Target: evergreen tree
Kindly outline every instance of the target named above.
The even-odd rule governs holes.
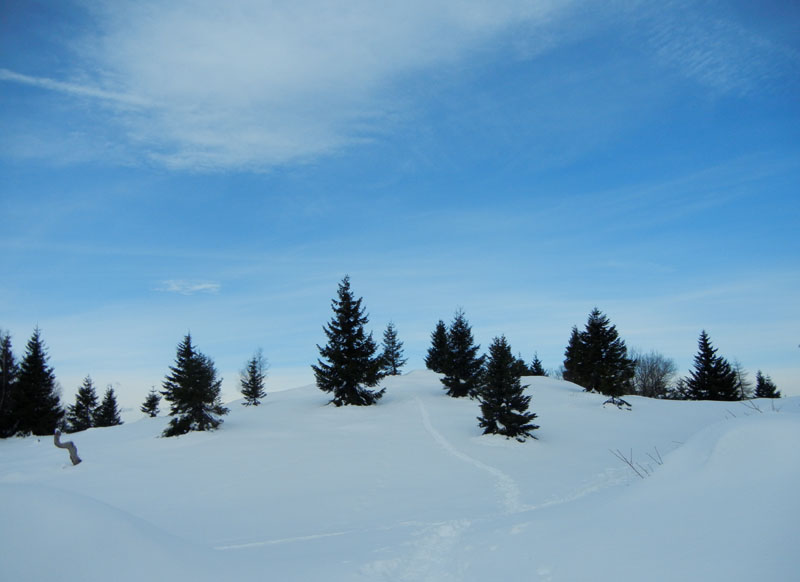
[[[383,334],[381,361],[381,373],[383,376],[396,375],[400,375],[400,369],[405,365],[407,361],[404,357],[403,346],[403,342],[398,339],[396,327],[394,326],[393,322],[389,322]]]
[[[79,432],[95,426],[95,416],[98,405],[97,395],[91,377],[87,375],[77,393],[75,397],[75,403],[69,406],[66,414],[67,432]]]
[[[153,387],[140,408],[141,412],[148,415],[150,417],[156,417],[159,412],[159,406],[161,398],[160,394]]]
[[[447,390],[447,394],[454,397],[475,396],[480,385],[484,356],[477,356],[480,346],[474,344],[471,327],[466,319],[464,312],[459,309],[456,313],[448,331],[448,346],[449,352],[447,361],[445,375],[441,380]]]
[[[53,434],[64,414],[60,401],[59,393],[53,369],[48,364],[49,357],[43,342],[40,331],[37,327],[27,345],[25,355],[20,364],[17,378],[15,412],[18,421],[17,432],[21,434],[48,435]]]
[[[756,376],[755,398],[780,398],[781,394],[774,382],[773,382],[769,376],[764,376],[759,369]]]
[[[540,427],[530,422],[538,416],[528,410],[530,396],[523,394],[526,387],[521,384],[518,367],[505,337],[495,338],[489,349],[489,355],[483,380],[479,393],[480,405],[482,416],[478,418],[480,427],[484,429],[483,434],[498,434],[524,442],[526,437],[537,438],[530,432]]]
[[[542,363],[538,357],[538,354],[535,354],[532,362],[529,368],[529,374],[532,376],[548,376],[548,375],[544,368]]]
[[[18,366],[13,353],[11,338],[9,333],[0,333],[0,438],[4,438],[12,435],[16,432],[18,421],[15,408],[16,394],[16,381],[18,373]]]
[[[114,391],[112,387],[108,385],[102,401],[95,411],[95,422],[94,426],[99,427],[107,427],[121,425],[123,423],[120,417],[120,412]]]
[[[445,373],[447,364],[449,357],[448,330],[443,320],[439,320],[434,330],[431,335],[431,345],[428,350],[425,360],[426,367],[431,370],[438,373]]]
[[[736,373],[726,359],[717,355],[717,350],[712,346],[708,334],[703,330],[698,341],[698,352],[694,359],[694,368],[686,382],[691,400],[710,400],[733,401],[741,399]]]
[[[564,364],[565,370],[564,379],[582,386],[588,391],[596,391],[613,398],[632,392],[632,380],[634,373],[634,362],[627,357],[627,349],[623,340],[619,338],[617,330],[603,313],[596,308],[590,314],[583,332],[579,333],[575,326],[566,352]]]
[[[582,372],[585,367],[583,351],[584,347],[579,330],[577,326],[573,326],[565,353],[565,358],[562,368],[563,369],[562,376],[563,380],[575,383],[581,385],[579,380],[582,380]]]
[[[519,376],[530,376],[530,370],[521,355],[522,354],[517,354],[519,355],[514,359],[514,372]]]
[[[243,406],[256,406],[260,404],[260,400],[266,397],[264,386],[267,364],[262,351],[259,349],[247,363],[245,370],[240,375],[241,392],[244,397]]]
[[[223,406],[220,399],[221,379],[217,379],[217,373],[212,360],[196,350],[191,341],[191,335],[187,334],[182,342],[178,345],[175,365],[170,367],[171,373],[164,379],[162,395],[170,404],[170,416],[173,417],[162,435],[166,437],[180,435],[192,431],[203,431],[216,429],[223,421],[220,416],[227,414],[228,409]]]
[[[383,396],[385,389],[375,391],[370,389],[379,383],[381,376],[381,359],[375,355],[377,348],[371,334],[366,333],[364,327],[369,321],[362,304],[362,298],[356,299],[350,288],[349,276],[345,276],[339,285],[336,299],[332,300],[332,307],[334,314],[329,324],[322,327],[329,341],[325,347],[317,346],[322,359],[318,359],[317,365],[312,365],[318,388],[333,395],[331,402],[337,406],[348,405],[373,405]]]

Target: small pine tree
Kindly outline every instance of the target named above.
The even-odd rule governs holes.
[[[542,363],[538,357],[538,354],[535,354],[532,362],[529,368],[529,375],[534,376],[548,376],[548,375],[544,368]]]
[[[221,404],[221,379],[217,379],[217,373],[212,360],[196,350],[192,344],[191,335],[187,334],[182,342],[178,345],[175,366],[170,367],[171,373],[164,379],[162,395],[170,404],[170,416],[173,417],[162,435],[167,437],[185,434],[191,431],[203,431],[216,429],[223,421],[220,417],[229,411]]]
[[[121,425],[123,423],[120,417],[120,412],[114,391],[112,387],[108,385],[102,401],[95,411],[95,427],[107,427]]]
[[[712,345],[708,334],[703,330],[698,341],[698,352],[694,359],[694,369],[686,380],[686,384],[692,400],[708,400],[731,401],[740,400],[740,394],[736,373],[730,364],[725,358],[716,355],[717,351]]]
[[[595,391],[614,398],[633,391],[632,380],[634,373],[634,362],[627,357],[627,349],[624,341],[620,339],[616,328],[602,312],[595,308],[590,314],[583,332],[578,332],[575,326],[565,354],[564,369],[564,379],[582,386],[588,391]]]
[[[444,321],[439,320],[434,330],[431,334],[431,345],[428,350],[425,360],[426,367],[431,370],[438,373],[445,373],[447,364],[449,360],[449,353],[448,332]]]
[[[362,298],[356,299],[350,287],[350,278],[346,275],[338,286],[337,299],[331,300],[334,313],[329,325],[322,327],[329,341],[325,347],[316,346],[321,356],[317,364],[312,366],[318,388],[334,395],[331,402],[337,406],[348,405],[373,405],[385,394],[385,388],[378,391],[368,389],[377,385],[381,377],[380,373],[381,361],[375,354],[377,348],[371,333],[367,334],[364,327],[369,321],[362,304]]]
[[[17,430],[18,420],[15,410],[16,392],[16,382],[19,370],[18,366],[13,353],[11,338],[9,333],[0,333],[0,439],[13,435]]]
[[[260,400],[266,397],[266,393],[264,387],[264,383],[266,376],[267,363],[263,355],[263,351],[259,349],[247,363],[246,368],[240,374],[240,378],[241,392],[244,397],[243,406],[256,406],[260,404]]]
[[[26,347],[26,353],[20,364],[17,378],[15,412],[18,421],[17,430],[18,434],[52,435],[65,414],[61,406],[58,387],[52,367],[48,366],[49,357],[37,326]]]
[[[530,375],[530,370],[521,355],[520,353],[515,359],[514,357],[514,370],[517,375],[521,377]]]
[[[398,339],[397,331],[393,322],[389,322],[384,332],[382,344],[381,365],[381,373],[383,376],[400,375],[400,369],[405,365],[407,361],[404,357],[403,346],[403,342]]]
[[[456,313],[448,331],[448,342],[449,352],[445,375],[441,380],[447,391],[447,394],[453,397],[475,396],[480,384],[484,357],[477,355],[481,346],[474,344],[472,331],[463,311],[459,309]]]
[[[75,396],[75,403],[69,406],[66,414],[67,432],[78,432],[96,426],[95,421],[96,410],[98,407],[98,401],[96,392],[91,377],[87,375]]]
[[[759,369],[756,376],[755,398],[781,398],[781,393],[769,376],[764,376]]]
[[[480,427],[484,429],[483,434],[498,434],[523,442],[528,437],[537,438],[530,432],[540,427],[530,422],[538,416],[528,410],[530,396],[523,394],[526,387],[521,384],[518,367],[505,337],[501,336],[493,341],[489,348],[489,355],[483,380],[479,393],[480,405],[482,416],[478,418]]]
[[[141,412],[148,415],[150,417],[157,417],[159,410],[159,406],[161,398],[160,394],[156,391],[155,387],[153,387],[140,408]]]

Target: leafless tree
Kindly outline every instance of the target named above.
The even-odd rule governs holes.
[[[633,384],[637,395],[654,398],[662,398],[666,395],[677,372],[677,365],[673,360],[653,350],[647,353],[634,349],[631,353],[631,357],[634,361],[634,373]]]

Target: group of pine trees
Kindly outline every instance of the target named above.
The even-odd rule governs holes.
[[[463,312],[459,309],[448,331],[441,320],[432,337],[433,344],[425,361],[428,367],[444,374],[442,381],[449,396],[479,398],[482,414],[478,420],[485,433],[499,434],[522,441],[539,427],[530,422],[537,416],[527,410],[530,397],[525,395],[520,379],[519,359],[514,357],[505,337],[496,338],[491,347],[488,359],[478,355],[480,346],[475,345],[471,328]],[[392,322],[387,328],[384,337],[382,354],[377,354],[378,348],[370,333],[364,329],[369,320],[360,298],[356,299],[350,285],[350,279],[346,276],[339,285],[336,298],[332,300],[333,318],[323,329],[328,341],[325,346],[317,346],[321,356],[316,365],[312,365],[318,388],[333,395],[331,402],[337,405],[373,405],[385,394],[385,388],[376,388],[384,376],[397,374],[404,363],[402,345]]]
[[[758,371],[754,391],[740,365],[732,365],[717,353],[705,331],[701,333],[693,370],[688,377],[669,384],[676,371],[674,363],[655,352],[632,355],[607,317],[595,307],[581,332],[574,326],[565,353],[561,376],[567,380],[616,400],[625,393],[676,399],[713,400],[739,400],[747,398],[779,398],[780,393],[772,380]],[[528,410],[531,397],[524,394],[521,376],[548,375],[536,354],[530,365],[514,355],[504,335],[493,339],[487,356],[481,355],[463,310],[458,309],[449,327],[441,320],[436,324],[425,360],[426,367],[442,375],[441,381],[447,394],[456,398],[468,397],[479,400],[482,415],[477,419],[485,434],[497,434],[523,441],[539,427],[531,422],[538,416]],[[108,387],[100,404],[91,378],[87,376],[75,397],[75,403],[64,410],[60,401],[59,390],[39,328],[35,329],[19,364],[13,355],[10,334],[0,334],[0,436],[52,434],[59,426],[70,432],[122,424],[113,388]],[[323,330],[329,342],[317,347],[321,356],[312,367],[318,388],[332,395],[331,403],[337,405],[373,405],[385,394],[385,388],[376,388],[384,377],[398,374],[407,361],[394,322],[389,323],[383,335],[382,351],[365,328],[369,318],[360,298],[356,298],[345,275],[332,302],[333,317]],[[170,421],[163,433],[164,437],[218,428],[228,410],[221,402],[221,384],[213,360],[195,348],[189,333],[178,346],[175,361],[158,392],[153,388],[140,408],[143,413],[157,417],[161,396],[170,404]],[[260,349],[247,363],[239,378],[244,406],[257,406],[265,396],[266,361]]]
[[[753,393],[743,369],[738,365],[731,365],[728,360],[718,355],[706,331],[702,330],[698,343],[698,352],[694,359],[694,367],[689,376],[669,385],[677,370],[673,362],[654,352],[630,357],[625,343],[607,317],[595,308],[590,314],[584,329],[580,331],[574,326],[566,349],[563,367],[563,378],[584,387],[587,391],[596,391],[614,399],[626,394],[639,394],[644,396],[674,399],[735,401],[750,398],[779,398],[780,394],[772,380],[758,371],[756,377],[756,387]]]
[[[59,427],[68,432],[75,432],[94,427],[105,427],[121,424],[120,413],[113,387],[108,387],[100,403],[91,379],[88,375],[75,397],[75,403],[64,409],[61,403],[60,388],[56,380],[53,368],[49,364],[49,356],[40,331],[36,328],[26,346],[26,353],[18,364],[14,355],[10,334],[0,334],[0,437],[19,435],[50,435]]]
[[[108,427],[122,424],[119,409],[114,391],[111,386],[107,387],[102,401],[98,405],[98,398],[91,377],[87,376],[75,397],[75,403],[67,408],[65,420],[66,420],[66,432],[76,432],[95,427]]]

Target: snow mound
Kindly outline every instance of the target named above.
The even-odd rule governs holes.
[[[800,479],[800,399],[781,400],[781,412],[762,413],[737,403],[655,401],[631,396],[632,411],[601,406],[605,397],[585,393],[575,385],[546,378],[525,378],[537,418],[539,440],[520,443],[480,434],[478,402],[445,397],[438,375],[422,371],[386,380],[387,396],[376,407],[327,407],[329,396],[310,386],[268,395],[262,406],[245,408],[234,402],[221,430],[160,439],[167,417],[149,419],[70,435],[85,462],[74,468],[49,439],[8,439],[0,442],[0,561],[4,580],[41,580],[53,577],[89,582],[105,580],[192,579],[369,581],[522,579],[547,582],[670,580],[714,582],[793,579],[791,544],[799,532],[800,501],[794,490]],[[610,453],[618,449],[646,466],[650,475],[642,480]]]

